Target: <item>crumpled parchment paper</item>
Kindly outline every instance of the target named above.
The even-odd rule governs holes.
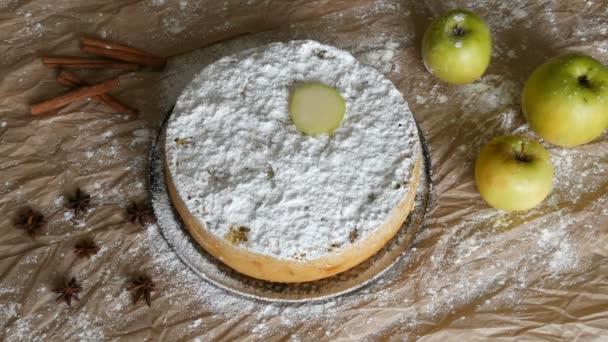
[[[473,177],[473,163],[481,145],[497,135],[517,133],[533,136],[520,113],[519,96],[526,77],[545,59],[568,50],[582,51],[608,63],[608,1],[408,1],[385,0],[313,1],[232,1],[158,0],[81,1],[5,0],[0,3],[0,336],[7,341],[186,340],[367,340],[473,341],[491,339],[512,340],[599,341],[608,337],[608,138],[606,134],[588,145],[565,149],[548,145],[555,167],[555,190],[540,207],[524,213],[505,213],[489,208],[477,194]],[[311,38],[343,48],[380,70],[398,86],[411,108],[430,147],[433,176],[433,206],[402,267],[360,292],[319,304],[278,305],[244,299],[212,287],[190,273],[163,244],[155,226],[142,229],[125,221],[124,207],[147,197],[145,180],[148,150],[166,111],[184,83],[199,68],[197,58],[205,55],[205,45],[219,50],[225,40],[267,30],[281,38]],[[121,88],[112,94],[143,113],[137,120],[114,114],[111,110],[90,100],[73,103],[55,115],[33,118],[27,106],[65,91],[55,80],[58,70],[42,66],[41,55],[79,55],[78,38],[85,36],[103,38],[173,57],[166,71],[145,70],[121,76]],[[460,87],[444,85],[426,72],[420,58],[420,38],[434,16],[456,7],[466,7],[485,18],[494,35],[494,54],[490,67],[480,81]],[[12,225],[18,212],[28,205],[43,212],[49,222],[34,241]],[[150,274],[157,284],[150,309],[141,302],[133,306],[131,294],[126,291],[131,276],[141,273]],[[79,186],[92,195],[92,208],[84,217],[76,217],[65,206],[65,196]],[[52,291],[64,277],[76,276],[83,288],[80,301],[67,306]],[[85,237],[92,237],[102,248],[91,260],[75,258],[73,244]],[[77,73],[89,82],[108,78],[116,72],[83,71]]]

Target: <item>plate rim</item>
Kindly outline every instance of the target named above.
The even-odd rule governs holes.
[[[416,119],[413,117],[418,132],[419,142],[422,152],[423,161],[421,178],[425,183],[422,190],[425,194],[422,206],[415,208],[422,211],[418,214],[420,221],[408,244],[409,246],[402,250],[391,262],[367,279],[359,283],[332,293],[316,296],[297,298],[283,298],[260,295],[240,290],[218,281],[196,267],[180,253],[175,245],[167,235],[159,219],[155,203],[158,199],[155,195],[161,189],[168,201],[175,220],[185,238],[200,252],[203,258],[216,258],[207,252],[196,242],[187,230],[180,216],[177,212],[169,196],[165,178],[164,157],[164,150],[161,145],[165,138],[166,129],[175,105],[167,111],[162,119],[157,135],[153,140],[148,155],[148,162],[146,178],[146,186],[150,194],[149,200],[159,233],[170,249],[185,266],[203,280],[215,287],[245,298],[272,303],[299,303],[320,302],[354,293],[374,283],[402,260],[415,244],[415,237],[424,229],[429,210],[433,201],[432,191],[433,187],[432,181],[430,151]],[[389,244],[408,228],[405,222],[387,243]],[[257,281],[266,282],[270,284],[281,284],[253,278]],[[382,253],[382,249],[369,257],[371,258]],[[161,164],[162,172],[157,172],[156,167]],[[416,191],[416,198],[421,192],[418,187]],[[245,276],[236,271],[232,270],[240,275]],[[331,277],[340,276],[340,273]],[[216,259],[215,262],[222,262]]]

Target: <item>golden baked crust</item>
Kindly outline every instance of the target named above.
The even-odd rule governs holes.
[[[325,256],[313,260],[301,261],[286,260],[253,252],[234,244],[211,233],[195,218],[187,208],[183,200],[178,194],[171,176],[170,170],[165,161],[165,172],[168,189],[173,203],[190,233],[201,246],[208,252],[236,271],[252,277],[269,281],[290,283],[311,281],[328,277],[349,269],[364,261],[377,252],[397,233],[413,208],[417,188],[422,170],[421,150],[417,152],[418,156],[411,174],[406,195],[393,210],[389,218],[371,234],[360,239],[352,245],[334,252],[330,252]]]

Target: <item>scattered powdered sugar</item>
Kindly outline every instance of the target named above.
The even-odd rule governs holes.
[[[43,341],[46,336],[44,335],[33,336],[32,326],[32,321],[36,320],[37,315],[29,315],[29,316],[19,319],[14,322],[12,326],[8,327],[5,331],[5,338],[7,342],[33,341]]]
[[[461,99],[460,103],[463,110],[463,115],[478,115],[495,111],[518,103],[519,94],[521,90],[520,86],[513,81],[499,75],[485,75],[478,81],[460,87],[457,94]]]
[[[113,136],[113,132],[111,130],[107,130],[109,131],[104,132],[101,136],[106,139],[108,139],[112,137]]]
[[[93,342],[106,340],[102,326],[97,325],[89,315],[82,313],[75,316],[68,315],[65,324],[69,329],[65,330],[62,336],[70,336],[76,340],[81,341]]]
[[[436,103],[442,104],[447,102],[448,101],[448,97],[444,94],[442,94],[439,90],[440,86],[437,84],[431,88],[429,92],[429,96],[426,97],[419,94],[416,94],[415,99],[416,103],[419,104],[423,105],[428,103],[429,104],[438,104]]]
[[[598,50],[599,51],[604,54],[608,54],[608,40],[604,40],[606,41],[602,41],[594,42],[593,44]]]
[[[462,13],[459,13],[455,15],[454,14],[453,19],[457,22],[464,21],[465,17],[466,16]]]
[[[256,313],[245,323],[252,339],[264,340],[284,329],[296,332],[292,340],[306,340],[306,336],[296,331],[304,324],[324,324],[326,336],[356,336],[366,325],[375,324],[382,330],[379,320],[372,316],[366,320],[360,317],[390,308],[394,309],[382,324],[388,319],[406,329],[413,329],[423,323],[449,317],[452,313],[470,309],[471,302],[483,307],[494,308],[504,302],[515,307],[522,300],[532,274],[541,271],[552,277],[584,265],[580,255],[580,242],[570,232],[575,222],[559,220],[559,216],[569,215],[564,212],[538,221],[534,218],[547,212],[534,210],[524,214],[502,212],[485,208],[469,214],[445,230],[446,237],[434,243],[432,249],[428,254],[421,248],[413,248],[409,258],[426,260],[413,273],[412,279],[400,284],[398,288],[388,286],[396,274],[388,274],[367,290],[325,302],[298,304],[273,304],[247,299],[216,288],[204,281],[178,260],[159,233],[156,226],[148,227],[144,247],[153,259],[153,270],[172,280],[167,285],[169,290],[178,286],[194,301],[229,320],[238,320],[249,313]],[[463,110],[470,110],[465,115],[473,116],[476,106],[480,106],[486,114],[495,115],[499,130],[516,129],[520,113],[513,108],[517,105],[518,88],[508,80],[491,77],[481,81],[482,86],[469,87],[459,98]],[[588,168],[565,150],[551,149],[556,171],[556,193],[546,202],[549,207],[566,201],[566,197],[575,194],[570,201],[575,201],[580,191],[575,189],[584,184],[585,178],[607,170]],[[416,102],[447,103],[447,96],[441,93],[441,87],[432,87],[431,96],[416,98]],[[114,308],[118,313],[129,302],[126,297]],[[198,329],[208,330],[204,318]],[[404,270],[410,262],[407,258],[399,268]],[[488,99],[482,98],[485,92],[496,95]],[[199,253],[194,248],[188,248],[184,253]],[[184,329],[194,329],[195,320]],[[499,88],[507,90],[501,97]],[[581,169],[583,177],[575,177]],[[342,334],[335,332],[339,326]],[[210,340],[201,336],[200,341]]]
[[[170,36],[181,35],[193,34],[186,29],[196,16],[196,15],[200,15],[202,9],[205,9],[200,1],[191,1],[181,0],[178,2],[167,2],[164,0],[153,0],[147,4],[151,8],[151,12],[155,12],[158,11],[158,7],[165,7],[161,21],[161,27],[162,33]],[[230,25],[228,21],[223,22],[223,26],[224,29]],[[215,28],[216,30],[220,30],[222,28]],[[213,29],[208,30],[213,32]],[[210,32],[204,32],[207,34]]]
[[[156,230],[149,229],[147,245],[157,267],[174,275],[196,299],[227,317],[244,312],[256,312],[256,320],[250,331],[254,339],[263,339],[284,328],[297,329],[303,321],[310,324],[321,323],[327,328],[325,336],[335,336],[335,327],[340,325],[343,336],[354,336],[367,324],[380,323],[374,319],[350,321],[346,313],[364,305],[364,312],[373,312],[388,307],[395,308],[390,319],[405,329],[413,329],[422,322],[437,321],[456,312],[469,309],[472,302],[490,308],[516,306],[523,298],[532,274],[544,273],[550,278],[556,278],[564,272],[576,269],[583,273],[585,264],[579,254],[581,241],[573,237],[570,232],[577,222],[561,219],[569,213],[548,214],[547,208],[578,200],[572,194],[583,184],[585,177],[575,177],[581,168],[589,168],[584,163],[576,164],[565,150],[552,149],[556,174],[556,191],[546,202],[547,206],[524,213],[507,213],[490,209],[479,210],[458,219],[433,246],[426,254],[424,249],[413,248],[406,259],[394,269],[403,270],[414,260],[422,260],[418,268],[409,272],[416,274],[397,289],[388,285],[400,274],[394,272],[386,275],[367,290],[336,298],[326,303],[316,302],[297,305],[263,303],[240,297],[218,289],[206,283],[176,259]],[[465,115],[480,121],[490,115],[495,115],[497,124],[494,131],[490,128],[486,135],[517,130],[521,133],[528,133],[528,127],[521,124],[520,112],[515,109],[518,104],[519,86],[512,81],[495,75],[488,75],[477,84],[465,88],[455,96]],[[448,99],[439,86],[433,86],[428,97],[416,96],[416,103],[446,103]],[[182,244],[181,253],[199,253],[192,248]],[[431,231],[426,231],[419,238],[422,243]],[[607,170],[590,168],[598,174]],[[583,171],[583,176],[593,175],[589,172]],[[475,110],[479,113],[479,118],[475,118]],[[591,158],[590,165],[597,162]]]
[[[192,321],[188,327],[188,329],[195,329],[202,325],[202,319],[198,319],[193,321]]]
[[[576,203],[593,194],[597,194],[601,193],[602,189],[600,185],[589,185],[598,181],[608,173],[608,168],[602,163],[603,159],[601,154],[593,153],[586,151],[581,151],[573,154],[571,149],[566,149],[552,146],[549,150],[554,168],[554,195],[549,198],[549,203],[556,207],[561,203],[565,201],[569,203]]]
[[[331,246],[343,248],[353,244],[349,237],[355,230],[363,240],[386,220],[405,194],[412,167],[418,155],[418,137],[412,115],[402,97],[392,84],[374,69],[360,64],[347,52],[311,41],[294,41],[287,44],[275,43],[221,59],[204,69],[186,89],[178,101],[167,129],[167,159],[176,188],[189,210],[208,229],[220,238],[226,236],[231,228],[243,226],[250,229],[245,246],[253,251],[286,259],[315,259],[327,253]],[[291,122],[287,110],[290,89],[295,82],[321,81],[338,89],[346,101],[346,111],[344,121],[331,135],[307,136],[298,132]]]
[[[162,272],[166,277],[175,280],[169,284],[168,290],[175,286],[179,286],[187,295],[189,299],[211,308],[215,312],[226,317],[232,317],[246,313],[253,313],[255,317],[254,324],[250,328],[253,338],[258,339],[274,334],[283,327],[293,327],[308,322],[323,322],[329,326],[337,324],[342,320],[337,317],[337,313],[383,296],[388,293],[374,288],[358,292],[356,296],[343,296],[330,301],[326,301],[297,304],[271,303],[245,298],[217,288],[203,280],[180,261],[169,247],[161,234],[157,225],[150,225],[147,230],[144,247],[154,260],[153,269],[157,272]],[[182,253],[200,253],[188,244],[179,245]]]
[[[555,5],[551,2],[547,2],[546,4],[547,10],[541,12],[545,15],[542,16],[545,18],[549,25],[548,25],[552,33],[557,33],[559,30],[557,23],[557,18],[555,10]]]
[[[544,251],[550,252],[548,262],[549,270],[555,275],[575,268],[579,261],[576,248],[568,238],[566,229],[556,229],[546,228],[541,231],[541,235],[537,242],[540,249]]]
[[[507,213],[490,209],[480,211],[464,218],[450,228],[450,232],[435,242],[431,253],[426,255],[423,249],[412,248],[409,254],[387,274],[368,288],[349,295],[338,297],[328,301],[296,304],[262,302],[241,297],[216,288],[202,280],[176,258],[161,235],[156,225],[148,226],[145,247],[153,258],[155,271],[162,272],[182,288],[192,299],[222,315],[230,317],[244,313],[256,313],[252,326],[248,328],[254,339],[263,339],[284,328],[294,329],[303,324],[324,324],[327,336],[333,336],[337,328],[344,334],[354,334],[362,327],[355,322],[349,322],[349,315],[344,314],[363,306],[361,313],[379,311],[389,307],[395,308],[390,319],[399,322],[405,329],[412,329],[421,323],[436,320],[468,307],[470,303],[479,302],[486,306],[492,306],[502,302],[508,305],[517,305],[528,283],[528,274],[532,272],[548,272],[549,277],[555,277],[565,271],[581,265],[577,252],[577,243],[569,237],[570,220],[563,220],[559,212],[539,220],[532,219],[538,214],[534,211],[526,213]],[[415,260],[424,258],[416,269],[408,269],[415,276],[397,287],[389,286]],[[179,245],[181,253],[200,253],[188,244]],[[527,221],[534,222],[515,234],[509,230]]]
[[[515,20],[517,20],[525,18],[528,16],[528,12],[526,11],[522,8],[517,8],[517,7],[512,10],[512,15]]]
[[[335,45],[348,51],[360,61],[364,63],[372,66],[386,75],[390,76],[395,74],[399,75],[402,71],[402,59],[414,36],[413,32],[406,30],[396,33],[383,30],[378,30],[370,29],[368,33],[372,33],[359,36],[356,40],[347,40],[337,39],[331,42]],[[409,9],[398,2],[394,1],[376,1],[368,6],[355,7],[346,11],[349,15],[353,15],[359,20],[363,21],[368,19],[368,17],[376,16],[380,17],[384,14],[400,13],[405,14],[409,13]],[[346,17],[344,12],[337,12],[327,16],[327,20],[334,26],[341,26],[344,22]],[[298,29],[299,25],[295,24],[292,28],[293,32],[291,34],[301,38],[299,39],[310,39],[312,33],[302,32]],[[310,31],[311,27],[306,29]]]
[[[177,34],[183,31],[185,28],[182,21],[179,19],[175,17],[165,17],[162,22],[164,27],[171,33],[173,34]]]
[[[133,131],[133,134],[134,138],[131,143],[130,146],[132,146],[140,144],[145,144],[151,141],[152,135],[151,131],[149,129],[145,128],[141,128]]]
[[[516,125],[516,120],[520,114],[514,108],[509,108],[499,113],[497,117],[501,131],[508,132],[510,129],[513,134],[518,133],[518,129],[512,130]]]
[[[420,312],[426,312],[437,317],[460,309],[483,298],[492,298],[485,301],[485,305],[501,302],[507,305],[516,305],[523,295],[517,295],[517,291],[525,291],[531,274],[547,274],[548,279],[557,278],[559,274],[581,268],[582,264],[577,249],[578,242],[569,236],[573,221],[562,219],[560,212],[552,213],[537,219],[539,209],[523,213],[511,212],[503,212],[491,209],[479,211],[457,221],[450,228],[450,232],[439,239],[435,245],[435,252],[429,256],[425,272],[420,272],[420,283],[425,295]],[[453,284],[448,289],[445,284]],[[509,291],[500,291],[510,287]]]
[[[111,29],[105,27],[101,27],[97,32],[100,38],[105,39],[109,39],[112,33]]]
[[[41,37],[45,34],[46,30],[43,24],[37,20],[38,18],[33,16],[32,12],[28,11],[20,11],[22,10],[16,12],[16,14],[22,17],[26,25],[23,25],[23,29],[15,33],[16,37],[22,34],[26,37],[35,39]]]
[[[528,296],[540,298],[544,307],[570,314],[570,308],[557,307],[537,292],[561,288],[565,282],[575,279],[580,287],[584,287],[589,258],[597,258],[589,248],[595,243],[600,251],[606,248],[597,223],[608,217],[608,197],[605,193],[606,157],[597,153],[595,145],[571,149],[550,148],[555,170],[555,190],[540,207],[526,213],[506,213],[479,206],[468,208],[471,202],[458,196],[459,207],[444,209],[445,216],[433,214],[427,223],[427,227],[406,259],[395,268],[401,271],[388,274],[368,288],[349,296],[342,296],[331,301],[299,304],[273,304],[247,299],[209,285],[181,262],[160,235],[156,226],[149,226],[142,243],[132,245],[128,256],[143,252],[151,256],[151,270],[166,283],[161,295],[175,292],[174,307],[183,302],[195,305],[193,311],[201,315],[184,322],[183,332],[196,331],[204,335],[193,340],[210,341],[224,330],[241,329],[246,339],[269,340],[288,331],[294,333],[288,339],[295,341],[316,339],[351,340],[380,339],[368,334],[371,326],[403,340],[417,340],[416,333],[427,334],[440,322],[453,325],[478,312],[489,311],[505,320],[517,316]],[[470,157],[463,164],[471,162],[481,142],[497,134],[510,133],[532,134],[522,120],[518,105],[519,86],[506,78],[481,79],[483,86],[464,87],[465,93],[450,95],[444,86],[433,86],[411,95],[414,103],[440,109],[439,103],[462,109],[463,119],[479,123],[476,129],[469,123],[461,127],[468,130],[467,143],[450,151],[466,150]],[[123,334],[128,333],[121,324],[132,311],[130,294],[122,290],[119,295],[108,293],[102,302],[115,321],[105,322],[106,336],[93,316],[77,314],[71,322],[76,328],[52,337],[40,331],[40,306],[28,307],[27,312],[13,300],[26,286],[9,287],[2,285],[0,289],[3,303],[0,307],[0,321],[6,341],[87,340],[111,339],[109,333]],[[84,144],[78,153],[88,160],[82,171],[89,174],[102,174],[105,168],[128,168],[134,173],[142,173],[145,167],[145,158],[124,159],[125,151],[145,146],[146,133],[118,134],[109,140],[120,139],[122,143],[112,146],[104,139],[84,139],[105,130],[80,122],[76,131]],[[180,69],[163,83],[166,104],[170,106],[191,76],[216,57],[213,52],[230,50],[229,43],[219,45],[170,59],[168,72]],[[407,38],[397,46],[386,46],[391,40],[379,40],[360,49],[358,39],[350,49],[355,56],[366,53],[367,63],[385,72],[399,70],[399,50],[411,43]],[[494,32],[532,23],[526,16],[536,16],[534,9],[524,2],[502,2],[492,14],[493,19],[488,21]],[[98,200],[113,203],[127,200],[133,193],[142,193],[143,185],[137,181],[123,186],[101,176],[93,184],[100,192]],[[558,32],[557,5],[546,1],[538,16],[548,21],[547,31]],[[360,6],[361,20],[375,8],[388,12],[405,11],[398,2],[376,1],[369,6]],[[22,13],[17,16],[26,23],[30,38],[37,37],[38,13]],[[18,201],[25,198],[18,181],[4,180],[1,191],[14,193]],[[608,42],[597,40],[591,45],[601,54],[608,56]],[[167,32],[177,31],[184,22],[161,22]],[[594,26],[589,31],[605,35],[606,27]],[[117,126],[121,123],[95,118],[94,122]],[[147,0],[147,5],[162,6],[167,1]],[[508,58],[517,58],[517,50],[505,49]],[[47,287],[32,290],[36,295],[48,294]],[[449,201],[455,198],[446,190],[441,195]],[[217,317],[221,322],[221,329],[209,322]],[[178,6],[185,13],[189,6],[182,0]],[[104,37],[113,33],[103,28],[98,32]],[[0,7],[17,1],[0,1]],[[67,310],[58,310],[61,316],[69,316]],[[102,291],[112,286],[106,283],[101,287]],[[507,91],[499,96],[498,87]],[[573,30],[572,34],[582,34],[581,30]],[[185,253],[199,253],[194,248]],[[494,97],[484,99],[486,92]],[[453,128],[451,134],[462,133]],[[387,60],[394,51],[393,60]],[[187,21],[186,14],[180,20]],[[442,237],[435,240],[433,234]]]
[[[380,38],[366,44],[359,44],[352,53],[362,62],[372,66],[383,73],[400,72],[400,64],[395,62],[395,58],[401,48],[400,43],[391,39],[384,40],[381,36]]]
[[[21,307],[20,303],[13,302],[10,302],[6,303],[0,304],[0,321],[4,321],[5,322],[12,318],[17,317],[18,313],[18,311]]]
[[[492,20],[486,20],[486,22],[490,27],[491,31],[496,33],[522,25],[526,28],[530,28],[532,24],[529,20],[524,20],[530,15],[527,9],[528,5],[525,3],[501,2],[497,7],[490,9],[492,13],[491,16]]]

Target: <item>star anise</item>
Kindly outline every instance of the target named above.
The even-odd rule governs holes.
[[[133,304],[136,304],[143,295],[146,303],[150,308],[151,304],[151,292],[156,291],[155,285],[153,281],[148,277],[144,275],[139,276],[132,280],[132,285],[126,289],[129,291],[135,290],[135,294],[133,298]]]
[[[99,252],[100,248],[96,245],[94,241],[90,239],[84,239],[86,240],[82,240],[75,245],[74,250],[75,254],[79,257],[82,258],[86,257],[88,259]]]
[[[90,204],[90,194],[83,191],[79,188],[77,188],[75,194],[72,196],[67,198],[68,202],[67,207],[74,210],[74,215],[78,215],[81,213],[85,213],[88,211]]]
[[[15,223],[16,228],[24,230],[30,238],[35,238],[38,232],[46,223],[42,214],[29,208],[21,214],[19,216]]]
[[[142,204],[132,203],[127,209],[127,218],[129,222],[138,224],[142,226],[156,222],[153,216],[150,208]]]
[[[72,298],[79,301],[78,294],[82,289],[74,277],[69,281],[64,283],[63,287],[57,288],[52,291],[59,294],[56,300],[58,301],[64,299],[66,303],[70,306]]]

